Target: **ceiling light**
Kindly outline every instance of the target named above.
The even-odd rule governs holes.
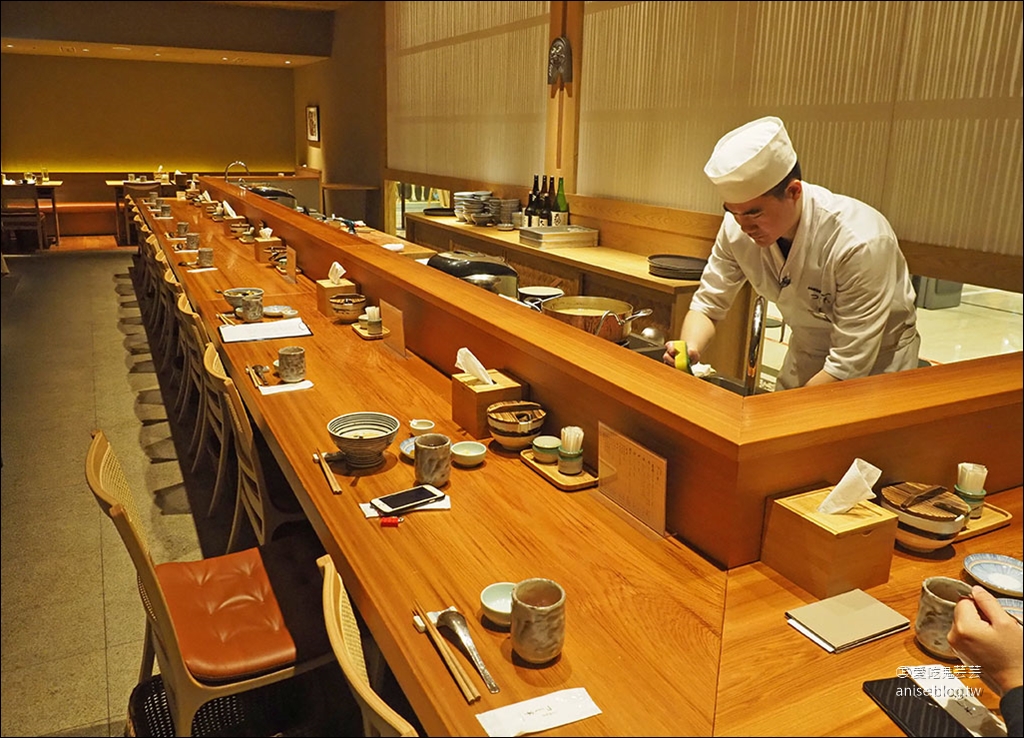
[[[291,64],[291,61],[286,59],[284,63],[287,65]]]
[[[133,50],[129,47],[121,46],[115,46],[111,48],[113,49],[111,50],[121,51],[131,51]]]

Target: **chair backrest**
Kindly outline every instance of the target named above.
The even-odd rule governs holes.
[[[178,640],[163,591],[160,585],[145,537],[139,526],[139,518],[133,495],[120,463],[103,431],[95,430],[86,458],[86,476],[87,482],[103,512],[111,518],[135,566],[139,591],[154,638],[154,642],[162,671],[184,671],[184,664]]]
[[[36,184],[14,184],[12,185],[3,185],[0,189],[0,208],[5,216],[12,212],[16,214],[30,212],[40,212],[38,191]]]
[[[337,571],[331,556],[327,554],[317,560],[323,576],[323,599],[324,619],[329,639],[336,658],[362,714],[364,735],[393,737],[418,736],[414,727],[384,701],[371,686],[367,673],[361,635],[354,611],[340,575]]]
[[[206,396],[206,403],[207,417],[214,432],[222,442],[233,429],[226,405],[224,382],[229,379],[224,369],[220,355],[214,343],[209,340],[205,346],[203,357],[204,379],[204,389]]]
[[[145,182],[125,183],[123,187],[126,198],[134,198],[139,197],[143,199],[148,195],[154,192],[160,193],[161,187],[161,183],[154,181],[152,182]]]
[[[265,500],[267,496],[267,487],[263,469],[257,449],[253,427],[243,400],[233,380],[226,376],[221,382],[222,394],[231,424],[236,449],[238,481],[237,492],[260,544],[266,543],[266,519]]]

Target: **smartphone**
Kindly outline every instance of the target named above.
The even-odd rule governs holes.
[[[444,498],[445,494],[440,490],[432,485],[422,484],[411,488],[386,495],[370,500],[370,504],[381,513],[385,515],[394,515]]]
[[[915,737],[936,736],[948,736],[954,738],[971,738],[972,734],[941,706],[922,691],[911,679],[904,677],[892,677],[864,682],[863,689],[889,716],[903,731],[907,736]]]

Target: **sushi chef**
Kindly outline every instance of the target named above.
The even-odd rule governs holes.
[[[706,267],[681,329],[681,342],[669,341],[663,361],[675,366],[678,349],[686,350],[690,364],[697,363],[746,281],[759,294],[776,304],[792,335],[777,381],[777,389],[811,386],[917,367],[920,338],[916,326],[915,291],[895,234],[884,216],[867,204],[802,180],[800,164],[782,120],[767,116],[742,126],[721,137],[704,169],[722,200],[725,215]]]

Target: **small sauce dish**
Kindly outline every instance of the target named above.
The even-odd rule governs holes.
[[[538,463],[552,464],[559,461],[559,449],[561,442],[559,437],[548,435],[540,435],[533,440],[532,445],[534,460]]]
[[[506,627],[510,626],[511,618],[511,610],[512,590],[515,585],[511,582],[499,582],[488,585],[481,591],[480,599],[485,617],[496,625]]]
[[[435,426],[434,421],[427,419],[412,419],[409,423],[412,433],[417,436],[425,433],[432,432]]]
[[[462,441],[452,445],[451,450],[452,462],[458,466],[467,467],[471,467],[476,466],[483,462],[487,450],[486,446],[482,443],[474,441]]]

